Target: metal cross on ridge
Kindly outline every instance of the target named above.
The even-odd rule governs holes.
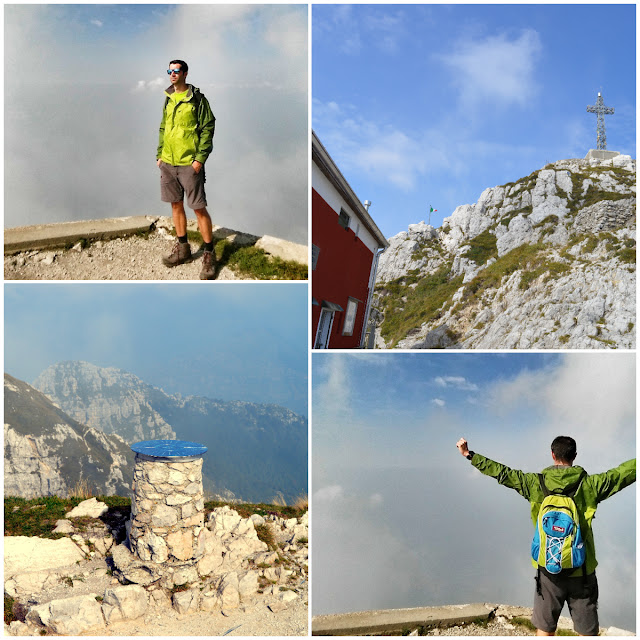
[[[596,105],[591,105],[587,106],[587,112],[593,113],[597,113],[597,150],[606,150],[607,147],[606,142],[606,137],[604,115],[609,114],[613,114],[615,110],[614,108],[605,106],[601,93],[599,91],[598,94]]]

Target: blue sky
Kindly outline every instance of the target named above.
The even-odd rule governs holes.
[[[635,456],[635,355],[622,353],[568,354],[374,354],[312,354],[313,584],[313,614],[474,602],[499,602],[532,607],[533,571],[528,557],[533,529],[526,500],[474,470],[455,448],[456,440],[465,436],[471,449],[517,469],[534,473],[551,464],[550,443],[556,435],[571,435],[578,443],[577,463],[591,473],[603,472]],[[601,623],[635,630],[635,484],[600,505],[594,528],[599,569]]]
[[[170,205],[160,202],[158,169],[155,160],[169,60],[184,59],[190,67],[187,81],[202,89],[216,117],[214,149],[206,164],[208,208],[215,224],[259,235],[267,234],[302,243],[307,242],[308,158],[308,10],[306,5],[189,4],[179,5],[14,5],[5,5],[5,65],[15,71],[5,76],[6,96],[29,95],[29,100],[7,100],[5,107],[5,227],[130,215],[170,215]]]
[[[17,285],[6,283],[5,288],[5,372],[30,383],[48,366],[63,360],[83,360],[99,366],[120,368],[169,393],[204,396],[216,399],[278,404],[306,417],[308,410],[307,285],[271,283],[266,285],[238,283],[213,287],[185,284],[25,284]]]
[[[475,203],[484,189],[516,180],[555,160],[584,157],[588,150],[596,147],[596,115],[585,112],[602,90],[606,106],[614,106],[616,114],[605,117],[608,148],[635,156],[635,5],[390,5],[313,5],[312,100],[313,128],[361,200],[372,200],[370,213],[387,238],[407,228],[409,224],[428,219],[430,206],[437,210],[430,219],[436,227],[460,205]]]

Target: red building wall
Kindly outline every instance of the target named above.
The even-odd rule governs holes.
[[[320,248],[316,269],[312,273],[312,295],[320,303],[324,300],[339,304],[344,311],[335,313],[329,344],[329,348],[357,348],[360,343],[368,294],[368,285],[374,254],[355,234],[352,229],[345,229],[338,223],[338,215],[313,188],[312,193],[312,243]],[[343,336],[342,332],[349,297],[356,298],[359,302],[352,336]],[[312,346],[315,339],[321,308],[313,304],[312,311]]]

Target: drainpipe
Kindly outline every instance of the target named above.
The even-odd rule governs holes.
[[[370,274],[369,289],[363,325],[359,347],[363,349],[367,330],[372,299],[376,280],[379,257],[386,250],[383,248],[377,248],[372,264],[372,269]]]

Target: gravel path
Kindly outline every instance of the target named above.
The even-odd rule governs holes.
[[[196,254],[196,261],[170,268],[164,267],[162,257],[170,253],[175,240],[165,228],[159,227],[146,238],[135,236],[104,241],[96,241],[83,250],[79,245],[69,250],[27,251],[11,256],[5,256],[4,269],[5,280],[198,280],[201,267],[201,254]],[[217,280],[235,280],[248,279],[224,266],[217,275]],[[192,245],[193,252],[198,248]]]
[[[257,597],[239,609],[233,610],[226,615],[219,612],[199,612],[191,614],[179,614],[173,609],[152,608],[143,619],[113,623],[100,635],[111,636],[256,636],[306,636],[308,627],[308,598],[306,593],[284,610],[274,613],[266,605],[277,602],[275,598],[269,599],[262,597]]]

